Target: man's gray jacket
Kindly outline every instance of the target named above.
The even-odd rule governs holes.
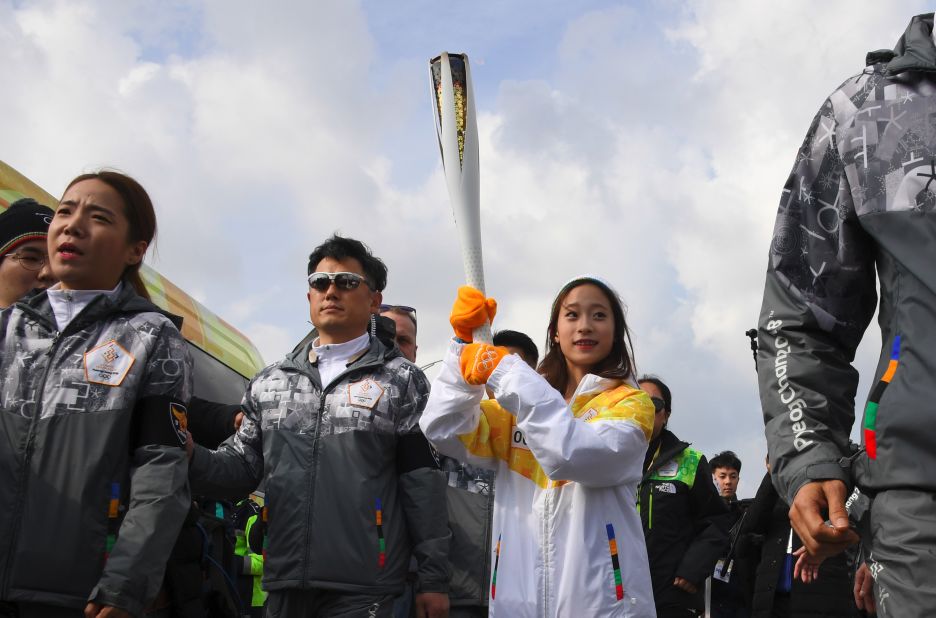
[[[411,551],[418,561],[418,591],[446,592],[449,578],[446,560],[450,535],[447,524],[444,480],[433,452],[417,425],[427,399],[429,386],[421,370],[373,337],[368,348],[349,363],[346,370],[323,388],[316,365],[309,357],[311,342],[260,372],[249,384],[242,406],[246,416],[238,432],[213,452],[198,446],[190,463],[194,491],[220,497],[248,494],[263,480],[267,513],[267,536],[263,584],[267,591],[300,588],[315,588],[372,594],[395,594],[402,591]]]
[[[59,333],[45,292],[0,313],[0,568],[0,601],[37,603],[73,608],[76,616],[89,599],[139,615],[158,593],[168,557],[190,505],[184,444],[185,408],[191,392],[191,361],[185,341],[169,318],[125,283],[113,300],[99,295]]]
[[[759,382],[775,485],[789,503],[801,486],[811,480],[838,479],[875,491],[900,487],[936,490],[936,427],[931,406],[936,402],[936,106],[936,52],[931,39],[933,19],[932,14],[915,17],[894,51],[873,52],[864,71],[846,80],[824,103],[810,128],[782,194],[770,252],[763,305],[759,323]],[[855,458],[851,475],[840,460],[849,455],[848,437],[854,421],[854,400],[859,376],[850,362],[876,307],[876,272],[881,294],[879,320],[883,342],[873,388],[862,415],[863,449]]]

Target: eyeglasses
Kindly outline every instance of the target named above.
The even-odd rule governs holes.
[[[655,414],[665,410],[665,403],[663,399],[656,397],[650,397],[651,401],[653,403],[655,410]]]
[[[42,254],[30,253],[10,253],[5,256],[18,262],[21,267],[29,271],[40,271],[48,261],[48,257]]]
[[[311,288],[319,292],[326,292],[332,283],[340,290],[353,290],[359,287],[362,282],[369,287],[371,287],[366,278],[359,274],[348,272],[338,272],[334,273],[318,272],[308,275],[308,283]]]
[[[379,312],[381,313],[397,311],[406,313],[416,326],[417,318],[416,309],[410,306],[402,305],[381,304],[379,307]]]

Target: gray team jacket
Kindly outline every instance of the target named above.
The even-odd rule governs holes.
[[[840,479],[873,491],[898,487],[936,490],[936,428],[930,407],[936,399],[936,159],[936,131],[932,119],[936,111],[936,53],[930,37],[933,15],[915,16],[894,51],[872,52],[865,71],[846,80],[823,104],[809,130],[784,189],[772,239],[762,311],[759,320],[759,381],[774,482],[788,503],[805,482],[822,479]],[[858,344],[874,313],[876,303],[875,272],[881,289],[879,321],[883,343],[872,389],[861,418],[864,449],[855,456],[851,475],[842,459],[849,455],[848,438],[853,422],[858,374],[851,364]]]
[[[461,462],[451,458],[440,455],[440,463],[447,480],[447,498],[449,525],[452,534],[449,555],[452,574],[449,593],[451,607],[474,606],[487,606],[491,576],[491,540],[494,503],[494,489],[495,471]]]
[[[396,594],[403,588],[411,551],[418,561],[418,590],[446,592],[449,578],[446,560],[449,541],[445,497],[445,482],[429,444],[419,430],[418,421],[427,400],[429,385],[421,370],[373,337],[368,349],[349,363],[346,370],[323,388],[317,366],[309,360],[311,342],[293,352],[286,359],[262,370],[249,384],[242,406],[246,416],[238,432],[214,451],[196,446],[190,473],[195,493],[218,497],[244,496],[264,480],[267,532],[263,584],[265,589],[316,588],[373,594]]]
[[[126,284],[113,301],[102,295],[91,302],[61,333],[57,329],[45,292],[0,313],[0,505],[0,601],[41,603],[83,609],[89,599],[139,614],[158,592],[168,556],[190,504],[184,443],[185,407],[191,391],[191,362],[184,340],[170,319]]]

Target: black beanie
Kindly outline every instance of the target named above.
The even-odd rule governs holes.
[[[5,255],[21,244],[34,240],[42,240],[46,238],[54,211],[30,198],[22,198],[12,203],[6,211],[0,213],[0,257]]]

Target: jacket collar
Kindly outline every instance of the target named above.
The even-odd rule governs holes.
[[[879,50],[867,53],[866,64],[886,63],[884,70],[887,75],[892,76],[911,71],[916,72],[936,72],[936,47],[933,43],[932,36],[934,17],[933,12],[914,16],[893,50]]]
[[[348,364],[348,368],[360,366],[380,365],[400,355],[399,351],[394,348],[388,348],[376,337],[371,336],[369,346],[360,354],[352,358]],[[282,362],[281,367],[308,373],[314,372],[317,377],[318,372],[309,360],[309,356],[314,338],[309,338],[304,345],[297,346]]]
[[[660,453],[654,458],[644,473],[643,480],[645,480],[664,464],[690,446],[690,444],[681,440],[668,430],[664,428],[657,440],[650,443],[648,447],[648,456],[651,458],[658,448]],[[652,448],[653,453],[649,453]]]
[[[131,283],[125,280],[119,292],[113,298],[103,294],[92,300],[68,326],[68,330],[73,330],[111,315],[120,313],[131,314],[150,312],[160,313],[169,319],[181,331],[182,317],[165,311],[138,294]],[[49,324],[52,330],[57,330],[55,320],[46,290],[17,301],[16,306],[26,313]]]

